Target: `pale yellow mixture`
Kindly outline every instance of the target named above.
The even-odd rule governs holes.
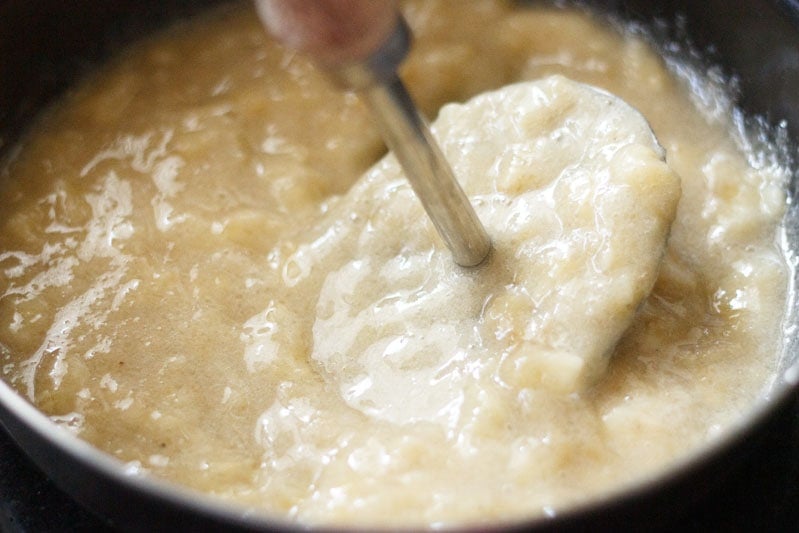
[[[754,150],[736,124],[726,96],[683,64],[669,67],[642,39],[580,11],[487,2],[421,1],[403,5],[417,42],[402,73],[411,91],[435,122],[436,135],[495,242],[488,264],[470,271],[455,266],[390,155],[385,150],[356,96],[338,92],[306,60],[269,43],[250,5],[229,7],[136,46],[86,81],[44,117],[3,168],[0,198],[0,342],[3,377],[62,426],[122,460],[132,474],[149,473],[285,518],[307,523],[443,525],[549,515],[661,472],[735,425],[761,397],[777,364],[788,271],[777,241],[788,171],[768,153]],[[590,84],[621,97],[633,107],[570,79]]]

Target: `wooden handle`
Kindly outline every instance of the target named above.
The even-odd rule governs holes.
[[[388,38],[397,23],[398,12],[394,0],[256,0],[256,6],[261,19],[272,34],[285,45],[308,54],[324,65],[332,67],[364,61]]]

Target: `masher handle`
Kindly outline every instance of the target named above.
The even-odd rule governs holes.
[[[286,46],[306,53],[327,67],[335,67],[367,60],[390,35],[397,23],[399,13],[393,0],[257,0],[256,5],[263,21],[271,33]]]
[[[491,247],[489,236],[455,177],[423,118],[397,75],[397,69],[410,48],[410,31],[391,0],[256,0],[260,16],[269,30],[286,45],[310,55],[329,70],[335,79],[349,88],[359,90],[372,111],[387,145],[395,155],[428,215],[458,264],[467,268],[478,265],[489,255]]]

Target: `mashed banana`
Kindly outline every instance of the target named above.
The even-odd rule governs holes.
[[[403,6],[417,41],[402,76],[435,123],[436,135],[495,243],[489,263],[475,271],[455,267],[393,160],[385,151],[357,97],[339,93],[303,59],[268,42],[250,6],[232,6],[136,46],[83,84],[43,118],[4,167],[0,197],[0,350],[4,378],[62,426],[127,463],[130,472],[153,474],[223,498],[306,523],[436,525],[546,515],[659,473],[736,424],[765,391],[778,359],[788,271],[777,241],[788,170],[767,152],[756,151],[736,126],[727,98],[684,66],[670,68],[642,39],[576,10],[474,2],[417,2]],[[593,84],[625,99],[646,118],[612,97],[570,80]]]

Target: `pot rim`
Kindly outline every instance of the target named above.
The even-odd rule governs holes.
[[[258,509],[253,509],[234,502],[226,502],[221,499],[149,474],[135,475],[126,473],[126,465],[119,459],[93,446],[59,425],[25,399],[4,381],[0,381],[0,423],[23,450],[61,488],[74,497],[73,491],[63,485],[58,476],[44,468],[40,459],[24,447],[24,442],[9,424],[9,416],[30,429],[38,438],[107,479],[162,500],[166,503],[208,517],[220,519],[235,527],[246,529],[293,531],[307,530],[310,526]],[[782,407],[799,397],[799,361],[795,361],[783,374],[773,393],[759,400],[757,406],[737,424],[712,441],[701,446],[649,476],[623,485],[580,504],[568,506],[551,516],[521,517],[498,522],[456,524],[443,529],[453,531],[485,530],[486,526],[496,530],[523,528],[528,529],[555,527],[577,520],[583,520],[612,508],[654,495],[694,474],[707,464],[727,452],[734,452],[736,447],[752,436]],[[366,524],[345,527],[349,531],[376,530]],[[104,518],[108,518],[90,503],[80,503]],[[324,524],[310,528],[325,530]]]
[[[657,493],[689,477],[726,452],[732,452],[747,439],[753,436],[780,408],[799,397],[799,317],[797,288],[799,280],[799,191],[796,198],[792,198],[783,219],[782,243],[789,269],[788,300],[782,326],[782,360],[776,363],[786,366],[774,372],[772,384],[764,384],[768,390],[744,416],[720,435],[657,470],[654,474],[624,484],[582,503],[568,506],[551,516],[523,517],[497,522],[455,525],[444,529],[459,531],[494,529],[544,529],[579,520]],[[203,517],[214,517],[241,529],[270,530],[307,530],[308,526],[262,509],[253,509],[235,502],[230,502],[149,474],[142,475],[126,473],[126,463],[95,447],[54,422],[0,378],[0,423],[11,437],[46,475],[74,498],[74,491],[49,470],[38,455],[25,447],[26,441],[14,429],[14,423],[23,425],[44,442],[101,476],[138,492],[157,498],[170,505],[196,513]],[[799,177],[795,169],[786,191],[797,191]],[[350,531],[376,530],[368,525],[358,525],[345,528]],[[103,517],[102,511],[89,502],[79,502]],[[799,4],[794,12],[794,20],[799,22]],[[0,154],[10,147],[0,144]],[[312,529],[329,529],[323,525]]]

